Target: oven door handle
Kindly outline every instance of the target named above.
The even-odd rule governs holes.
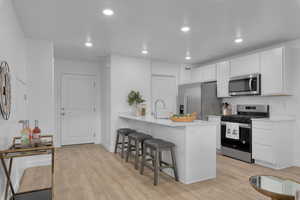
[[[242,128],[251,129],[251,125],[249,124],[237,123],[241,129]],[[225,127],[227,123],[225,122],[221,122],[221,125],[225,125]],[[232,123],[231,121],[230,123]]]
[[[250,91],[252,91],[252,83],[253,79],[251,78],[250,77],[249,84]]]

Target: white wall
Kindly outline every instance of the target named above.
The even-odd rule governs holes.
[[[110,127],[111,121],[111,90],[110,92],[111,85],[110,58],[110,56],[106,56],[104,60],[101,76],[100,88],[102,96],[101,101],[101,143],[106,149],[110,150],[111,136],[110,132],[111,130],[111,125]]]
[[[61,146],[61,117],[60,113],[61,105],[61,82],[63,74],[73,74],[96,75],[96,90],[98,91],[97,96],[97,103],[96,107],[97,113],[97,120],[96,135],[95,142],[100,144],[101,140],[101,120],[100,122],[101,116],[101,99],[102,95],[101,86],[101,75],[103,66],[106,61],[86,61],[82,60],[68,59],[56,57],[55,60],[55,90],[56,102],[55,111],[56,120],[57,144]]]
[[[106,84],[110,86],[110,90],[106,92],[109,96],[103,104],[107,106],[108,108],[105,113],[106,117],[110,115],[110,122],[104,122],[103,129],[103,138],[107,138],[103,143],[105,147],[111,151],[113,151],[115,141],[116,129],[120,127],[124,126],[118,116],[120,112],[131,112],[131,108],[127,102],[127,96],[130,91],[133,90],[139,91],[145,100],[147,105],[148,113],[151,113],[151,78],[152,74],[161,75],[174,75],[178,81],[179,65],[165,62],[161,61],[155,61],[148,59],[122,56],[118,55],[111,55],[107,63],[106,74],[110,75],[108,78],[106,75]],[[108,132],[104,127],[110,127]]]
[[[294,66],[293,77],[289,77],[293,79],[293,95],[291,96],[264,97],[242,97],[226,98],[222,101],[228,102],[234,105],[241,104],[266,104],[270,105],[270,113],[271,117],[282,116],[291,116],[296,118],[294,137],[294,155],[295,165],[300,166],[300,147],[299,143],[300,139],[300,78],[299,80],[300,74],[300,66]],[[300,48],[300,40],[296,40],[286,44],[289,46],[292,46],[296,48]]]
[[[119,120],[118,115],[121,112],[130,112],[131,109],[127,102],[127,96],[130,91],[133,90],[139,91],[145,100],[149,103],[150,99],[151,67],[150,60],[143,59],[116,55],[112,55],[110,62],[110,75],[111,109],[111,122],[110,150],[113,151],[113,147],[115,139],[116,131],[117,127],[122,127],[121,120]]]
[[[39,120],[39,126],[42,130],[42,134],[50,134],[54,135],[55,140],[55,127],[54,104],[54,57],[53,46],[52,42],[40,40],[27,39],[27,47],[26,49],[27,55],[28,93],[28,117],[26,118],[30,120],[30,126],[33,127],[34,125],[34,120]],[[29,159],[28,158],[26,167],[31,167],[41,165],[48,165],[50,162],[50,156],[36,156]]]
[[[29,101],[28,108],[30,112],[28,112],[29,116],[28,117],[31,122],[31,126],[33,126],[34,120],[39,120],[39,125],[43,133],[48,133],[52,134],[55,133],[54,124],[54,65],[53,46],[52,42],[27,39],[27,63],[28,85],[28,89]]]
[[[17,122],[20,119],[26,119],[26,102],[24,99],[24,94],[26,94],[26,83],[27,79],[26,74],[26,42],[22,31],[19,24],[13,7],[11,1],[7,0],[0,0],[0,60],[4,60],[8,62],[11,70],[12,96],[12,115],[10,120],[4,121],[0,116],[0,150],[6,149],[10,145],[12,141],[12,137],[19,135],[19,129],[20,127]],[[20,178],[25,167],[23,164],[23,159],[17,159],[14,165],[13,172],[12,170],[13,183],[17,186]],[[0,173],[0,200],[2,197],[5,183],[4,182],[5,178],[1,166]]]

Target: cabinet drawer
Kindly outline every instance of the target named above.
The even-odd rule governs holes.
[[[252,133],[253,139],[253,143],[258,144],[272,146],[273,144],[273,139],[275,136],[273,131],[272,130],[262,129],[253,128]]]
[[[258,144],[253,143],[253,157],[254,159],[266,162],[273,164],[274,164],[274,158],[273,149],[272,147]]]
[[[272,130],[272,123],[268,123],[264,122],[255,121],[253,122],[252,123],[252,127],[254,128],[268,130]]]

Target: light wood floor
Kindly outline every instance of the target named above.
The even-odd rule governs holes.
[[[201,200],[263,200],[267,198],[257,193],[248,183],[248,178],[253,175],[262,174],[276,175],[293,179],[300,181],[300,168],[294,167],[278,171],[265,168],[256,165],[252,165],[225,157],[221,156],[217,156],[217,179],[186,185],[174,181],[172,178],[162,175],[158,186],[153,186],[153,174],[150,170],[146,170],[143,176],[136,171],[131,163],[126,163],[118,156],[112,153],[107,152],[99,145],[77,145],[58,149],[56,154],[55,177],[55,200],[172,200]],[[48,176],[49,172],[49,168],[45,167],[37,167],[26,170],[20,188],[21,191],[40,188],[48,185],[49,181]]]

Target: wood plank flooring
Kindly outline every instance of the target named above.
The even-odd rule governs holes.
[[[153,186],[153,173],[149,170],[145,169],[145,175],[141,175],[136,171],[131,163],[126,163],[118,156],[105,150],[101,145],[76,145],[57,149],[56,155],[54,196],[56,200],[202,200],[263,200],[268,199],[254,190],[248,183],[248,178],[253,175],[263,174],[276,175],[300,181],[300,168],[294,167],[282,170],[273,170],[256,165],[252,165],[225,157],[221,156],[217,156],[217,179],[186,185],[176,182],[171,178],[165,175],[161,175],[160,184],[157,186]],[[49,185],[50,181],[49,176],[51,170],[47,167],[37,167],[26,170],[22,180],[20,190],[22,191],[41,188]]]

